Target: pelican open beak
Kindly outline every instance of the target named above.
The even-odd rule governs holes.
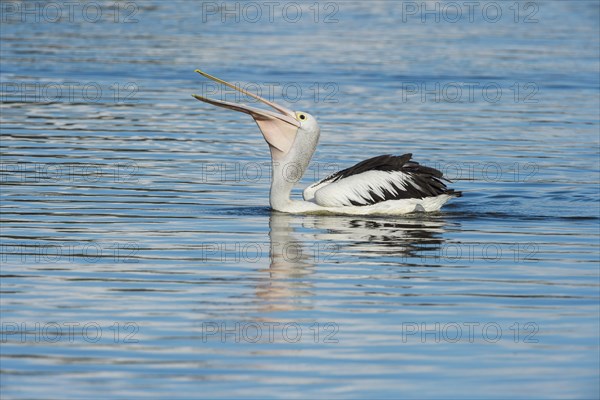
[[[300,123],[297,119],[294,112],[286,108],[269,101],[259,96],[218,78],[197,69],[196,72],[207,78],[236,90],[241,93],[256,99],[278,111],[276,112],[257,108],[241,104],[207,98],[196,94],[192,95],[196,99],[213,105],[245,113],[251,115],[257,124],[270,148],[273,160],[280,160],[289,152],[294,142]]]

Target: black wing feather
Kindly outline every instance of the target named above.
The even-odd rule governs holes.
[[[409,153],[400,156],[388,155],[377,156],[358,163],[353,166],[330,175],[321,182],[328,182],[332,183],[348,177],[370,171],[386,171],[390,172],[399,171],[409,176],[409,179],[402,184],[392,184],[394,192],[382,188],[382,195],[370,191],[363,196],[363,202],[351,201],[352,205],[358,206],[375,204],[383,201],[400,199],[433,197],[444,194],[459,197],[463,194],[452,189],[448,189],[443,181],[451,182],[443,177],[443,173],[437,169],[421,165],[417,162],[411,160],[413,154]]]

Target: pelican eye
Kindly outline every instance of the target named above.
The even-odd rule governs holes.
[[[299,119],[301,120],[305,120],[306,118],[307,117],[303,114],[299,114]]]

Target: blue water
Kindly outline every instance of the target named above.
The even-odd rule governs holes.
[[[1,398],[253,397],[258,398],[595,398],[599,397],[599,140],[600,8],[596,1],[480,2],[472,14],[462,2],[460,16],[450,3],[390,2],[282,2],[271,11],[263,2],[128,2],[101,1],[76,5],[71,15],[65,3],[2,2],[1,47],[2,201]],[[374,155],[413,153],[416,161],[441,169],[464,194],[437,213],[390,217],[300,216],[275,213],[268,208],[269,151],[251,117],[211,107],[192,98],[192,92],[230,101],[251,101],[215,87],[193,71],[200,68],[296,110],[311,112],[321,122],[321,143],[297,191],[317,179]]]

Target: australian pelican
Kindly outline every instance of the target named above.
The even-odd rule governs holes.
[[[249,114],[253,117],[269,146],[272,160],[272,177],[270,193],[270,205],[274,210],[290,213],[330,213],[364,215],[369,214],[404,214],[417,211],[436,211],[451,198],[460,197],[462,193],[446,187],[442,173],[436,169],[424,166],[411,160],[412,154],[405,154],[400,156],[382,155],[365,160],[349,168],[337,172],[306,188],[303,193],[304,201],[292,200],[290,196],[293,186],[301,178],[308,166],[319,140],[320,129],[315,117],[305,112],[295,112],[267,100],[230,83],[210,75],[200,70],[195,70],[200,74],[207,78],[236,90],[273,108],[276,112],[230,102],[212,99],[194,94],[195,99],[214,105]],[[291,180],[288,171],[290,166],[301,172]]]

